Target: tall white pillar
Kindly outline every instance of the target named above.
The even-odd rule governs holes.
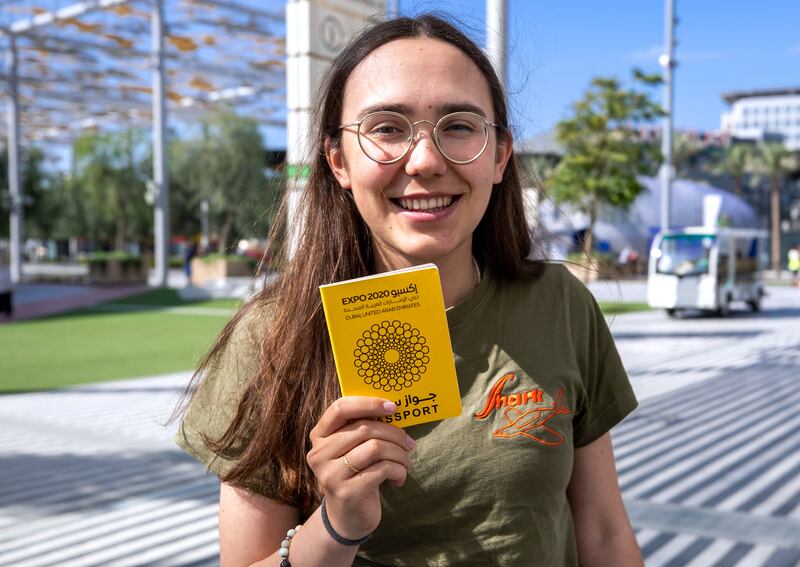
[[[507,29],[506,20],[506,0],[486,0],[486,36],[487,54],[502,85],[507,87],[507,67],[506,44]]]
[[[166,132],[166,104],[164,78],[164,21],[163,0],[155,0],[152,9],[151,19],[152,45],[152,76],[153,140],[153,182],[156,189],[154,215],[155,283],[157,287],[166,287],[168,282],[170,238],[169,193],[165,154]]]
[[[287,123],[287,161],[289,201],[289,226],[294,228],[289,241],[289,252],[294,252],[297,243],[296,238],[300,231],[299,219],[303,217],[297,207],[301,192],[305,187],[309,171],[311,142],[308,138],[310,132],[312,111],[321,87],[322,78],[331,62],[352,36],[370,23],[384,18],[387,10],[386,0],[288,0],[286,7],[287,99],[288,112]]]
[[[23,199],[20,181],[19,168],[19,114],[17,84],[17,62],[16,39],[14,35],[9,35],[9,45],[6,57],[8,90],[7,111],[7,139],[8,178],[10,202],[10,272],[12,283],[18,283],[21,279],[22,272],[23,228]]]
[[[673,128],[673,107],[674,95],[673,72],[677,64],[674,58],[674,34],[675,18],[674,14],[675,0],[665,0],[665,52],[659,57],[659,62],[663,68],[664,92],[663,104],[665,113],[662,129],[662,144],[661,148],[663,159],[659,172],[661,197],[660,204],[660,230],[669,230],[671,221],[671,184],[674,171],[672,164],[673,144],[672,140]]]

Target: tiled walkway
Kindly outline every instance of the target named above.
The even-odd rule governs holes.
[[[202,467],[178,450],[172,442],[173,426],[164,426],[189,376],[182,374],[156,378],[78,387],[62,391],[0,397],[0,469],[3,479],[0,489],[0,565],[18,566],[139,565],[217,564],[216,520],[218,484],[215,478],[206,475]]]
[[[730,319],[694,318],[671,320],[659,313],[640,313],[617,317],[610,322],[641,403],[639,410],[615,430],[615,447],[623,494],[649,567],[692,565],[696,567],[795,567],[800,561],[800,290],[776,287],[761,314],[736,313]],[[172,445],[173,426],[164,426],[188,379],[187,373],[170,376],[78,387],[56,392],[0,396],[0,565],[18,566],[159,565],[217,565],[217,481]]]

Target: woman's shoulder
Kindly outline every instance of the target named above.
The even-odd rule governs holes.
[[[272,317],[272,307],[270,303],[262,301],[252,301],[241,306],[236,314],[222,331],[203,368],[203,382],[201,388],[213,396],[238,398],[246,388],[257,370],[261,355]]]
[[[198,372],[190,400],[177,437],[178,444],[207,464],[218,456],[209,449],[205,441],[206,437],[216,440],[222,437],[229,426],[241,401],[258,370],[262,346],[271,312],[269,305],[261,302],[245,303],[220,334],[215,345]]]
[[[585,285],[560,262],[542,262],[537,268],[536,273],[521,276],[511,280],[499,281],[497,287],[497,292],[494,297],[492,310],[503,309],[505,313],[524,318],[534,318],[541,321],[569,320],[571,326],[581,326],[597,319],[599,309],[593,295]]]
[[[516,288],[535,294],[539,297],[543,295],[551,297],[583,302],[591,305],[593,296],[586,286],[561,262],[553,261],[539,261],[530,274],[515,279],[513,283]]]
[[[274,316],[274,306],[272,300],[254,299],[242,305],[231,323],[230,338],[231,347],[238,348],[261,344],[265,337]]]

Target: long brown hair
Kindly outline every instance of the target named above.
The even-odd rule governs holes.
[[[301,212],[300,233],[290,254],[285,252],[276,262],[282,267],[276,279],[242,308],[227,325],[195,374],[194,382],[219,359],[241,319],[254,310],[270,313],[268,328],[264,329],[258,368],[250,378],[231,425],[220,439],[206,439],[208,446],[220,455],[235,446],[243,447],[236,465],[220,480],[235,484],[245,484],[266,467],[277,468],[280,482],[273,489],[281,501],[299,507],[305,517],[318,505],[320,496],[316,480],[305,459],[310,447],[309,433],[329,405],[340,396],[318,285],[368,275],[373,268],[373,254],[369,230],[360,216],[349,191],[340,188],[326,161],[325,144],[337,145],[345,84],[351,73],[372,51],[393,40],[426,36],[453,44],[472,60],[488,82],[500,134],[511,137],[504,91],[485,53],[453,25],[437,16],[425,15],[414,18],[399,18],[378,23],[361,33],[340,53],[328,71],[315,120],[313,164],[295,210]],[[473,253],[481,264],[502,280],[536,275],[542,270],[539,264],[526,259],[533,254],[532,241],[525,218],[519,169],[512,155],[501,182],[494,186],[486,212],[473,235]],[[285,197],[278,218],[284,220],[272,228],[269,241],[286,243],[291,229],[286,224],[289,195]]]

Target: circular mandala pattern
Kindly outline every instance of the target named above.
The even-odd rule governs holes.
[[[406,323],[398,321],[383,321],[365,330],[357,341],[354,353],[354,363],[361,378],[375,389],[387,392],[400,391],[418,381],[425,372],[429,361],[429,350],[425,337],[420,334],[419,330]]]

